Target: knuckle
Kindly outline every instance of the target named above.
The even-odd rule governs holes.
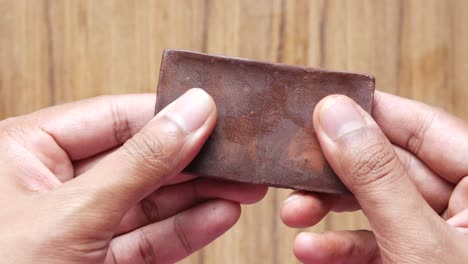
[[[142,130],[132,138],[125,143],[122,147],[124,158],[133,163],[137,169],[141,170],[145,173],[161,173],[163,174],[169,171],[177,160],[178,154],[183,144],[185,143],[183,130],[173,123],[163,122],[165,123],[160,124],[157,131],[153,132],[148,132],[151,130]]]
[[[119,100],[116,96],[115,99],[111,100],[110,106],[110,110],[112,121],[112,126],[114,139],[117,144],[122,144],[130,138],[132,134],[132,130],[128,119],[127,114],[122,108]]]
[[[178,238],[181,244],[181,245],[187,254],[191,254],[193,251],[186,234],[182,225],[178,218],[178,216],[175,216],[173,219],[173,228],[174,232]]]
[[[152,197],[145,197],[140,203],[142,211],[148,222],[149,223],[153,223],[163,219],[161,218],[160,209],[155,199],[152,199]]]
[[[126,159],[132,163],[134,163],[135,167],[145,171],[145,172],[154,171],[166,171],[170,167],[171,161],[170,157],[171,155],[168,151],[168,146],[162,139],[157,136],[148,135],[145,133],[141,133],[137,135],[139,136],[133,138],[125,143],[122,147],[123,153]]]
[[[353,184],[364,185],[379,181],[386,178],[396,172],[401,173],[401,168],[397,157],[390,145],[385,142],[380,142],[365,147],[356,155],[352,158],[348,168],[350,168],[347,173],[350,177]]]
[[[442,110],[434,108],[435,109],[429,109],[423,119],[419,126],[413,131],[411,131],[411,132],[406,143],[406,148],[408,149],[415,154],[418,155],[419,152],[424,143],[424,140],[426,136],[426,133],[429,129],[431,125],[437,117],[438,113],[442,112]]]
[[[141,228],[137,231],[139,235],[138,244],[138,249],[140,256],[144,263],[151,264],[151,263],[155,263],[156,258],[155,257],[155,253],[153,248],[147,236],[144,231]]]

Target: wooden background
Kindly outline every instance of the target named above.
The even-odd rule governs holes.
[[[371,73],[375,75],[379,89],[424,101],[444,108],[464,118],[468,119],[468,48],[468,1],[420,0],[357,1],[345,0],[328,1],[246,0],[142,1],[120,1],[0,0],[0,118],[22,114],[51,105],[102,94],[119,93],[154,92],[157,84],[161,51],[167,47],[178,48],[264,60]],[[291,251],[293,238],[300,230],[287,229],[280,221],[278,214],[282,201],[289,191],[273,190],[261,204],[246,207],[240,221],[235,228],[206,249],[194,255],[184,263],[292,263],[296,261]],[[368,228],[365,219],[359,212],[330,216],[311,230]]]

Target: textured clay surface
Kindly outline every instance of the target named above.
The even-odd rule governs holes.
[[[374,78],[369,75],[331,71],[304,67],[262,62],[176,50],[164,50],[157,93],[156,113],[162,109],[190,88],[201,87],[212,96],[217,106],[218,114],[217,124],[211,136],[193,162],[186,168],[185,172],[201,176],[220,178],[228,180],[252,183],[262,183],[272,186],[328,193],[346,193],[346,189],[328,165],[322,153],[313,129],[312,116],[315,105],[324,97],[331,94],[343,94],[352,98],[370,113],[374,91]]]

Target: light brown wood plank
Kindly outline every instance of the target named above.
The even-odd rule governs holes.
[[[2,0],[0,4],[0,101],[0,118],[4,118],[15,115],[22,114],[47,106],[51,103],[51,97],[49,91],[49,82],[50,76],[49,72],[50,62],[48,40],[49,36],[46,6],[44,1],[8,1]]]
[[[466,102],[468,97],[468,48],[468,18],[465,11],[468,10],[468,1],[458,0],[460,1],[449,1],[449,15],[450,17],[449,28],[444,29],[451,32],[452,36],[451,36],[448,51],[449,55],[452,59],[449,70],[453,72],[447,72],[447,78],[449,78],[453,89],[451,111],[468,121],[468,107]]]
[[[451,110],[452,108],[451,102],[453,97],[452,80],[449,75],[450,65],[453,58],[450,56],[451,42],[453,35],[450,26],[450,15],[449,6],[445,2],[434,0],[428,1],[408,1],[404,1],[402,20],[401,59],[400,63],[401,71],[400,86],[399,93],[403,96],[420,100]]]

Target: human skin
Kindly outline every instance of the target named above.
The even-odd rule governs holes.
[[[353,195],[343,196],[301,192],[293,192],[286,200],[280,214],[286,225],[293,227],[307,227],[316,224],[331,211],[352,211],[361,209],[368,218],[372,231],[363,230],[349,231],[330,231],[318,234],[307,232],[300,233],[296,238],[293,249],[297,258],[305,263],[465,263],[468,258],[468,145],[468,124],[444,111],[417,102],[384,93],[376,92],[373,108],[373,118],[347,97],[337,95],[324,98],[314,109],[314,126],[323,151],[331,166]]]
[[[240,203],[253,203],[261,199],[268,189],[264,186],[230,183],[196,178],[179,173],[197,153],[213,128],[216,117],[216,107],[210,96],[200,89],[192,89],[153,118],[155,96],[149,94],[100,97],[45,109],[28,115],[7,119],[0,123],[0,258],[3,263],[172,263],[187,256],[211,242],[235,224],[240,214]]]

